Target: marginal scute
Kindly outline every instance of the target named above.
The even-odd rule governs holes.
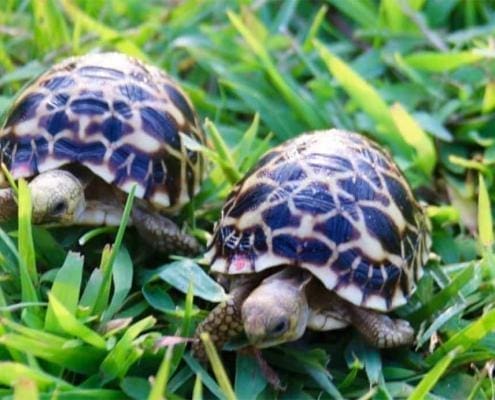
[[[189,99],[171,78],[156,68],[119,53],[95,54],[67,59],[54,66],[38,78],[15,103],[0,134],[0,161],[5,163],[15,178],[28,178],[36,174],[71,163],[81,163],[108,183],[113,184],[125,192],[137,184],[136,195],[150,201],[158,209],[177,210],[197,193],[205,172],[205,161],[202,153],[186,148],[179,131],[203,145],[207,143]]]
[[[345,131],[331,130],[306,134],[288,141],[266,153],[257,164],[233,189],[222,210],[222,215],[206,255],[213,272],[233,275],[258,272],[274,267],[293,266],[307,269],[329,289],[353,304],[382,311],[387,311],[404,304],[415,289],[429,248],[429,235],[426,218],[400,171],[389,156],[374,143],[362,136]]]

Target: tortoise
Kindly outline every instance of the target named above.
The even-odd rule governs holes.
[[[205,170],[205,161],[200,152],[189,149],[186,144],[189,138],[204,145],[205,137],[191,102],[175,81],[159,69],[124,54],[114,52],[90,54],[69,58],[55,65],[29,85],[15,102],[0,133],[0,158],[15,179],[28,178],[33,207],[33,223],[64,225],[119,225],[126,195],[134,185],[136,198],[130,220],[142,237],[160,251],[199,252],[199,246],[194,238],[182,232],[164,213],[175,213],[198,192]],[[16,206],[12,190],[4,187],[0,192],[0,222],[15,216]]]
[[[422,207],[416,200],[402,173],[388,154],[372,141],[356,133],[333,129],[303,134],[268,151],[255,166],[232,190],[224,205],[204,259],[211,265],[211,271],[228,283],[230,294],[227,301],[218,305],[196,329],[196,339],[203,332],[210,333],[213,343],[219,348],[231,338],[244,332],[250,344],[258,349],[296,340],[308,329],[322,331],[354,326],[368,342],[381,349],[410,344],[414,339],[414,331],[407,321],[389,317],[386,313],[405,303],[414,291],[428,257],[430,243],[429,224]],[[205,355],[199,340],[194,340],[193,350],[200,359]]]

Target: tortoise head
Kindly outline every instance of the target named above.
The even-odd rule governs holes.
[[[281,343],[293,341],[301,337],[305,331],[309,315],[309,308],[304,289],[311,278],[310,274],[305,271],[288,268],[267,278],[247,297],[242,306],[241,311],[244,328],[247,338],[252,345],[258,348],[270,347]]]
[[[33,222],[38,223],[50,223],[69,224],[75,220],[85,207],[84,188],[80,181],[72,174],[63,170],[52,170],[47,172],[42,173],[34,178],[29,184],[31,194],[33,210],[32,213]]]

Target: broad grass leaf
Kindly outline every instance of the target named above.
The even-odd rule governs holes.
[[[76,315],[77,307],[81,288],[83,265],[84,261],[82,256],[77,253],[69,252],[64,263],[57,273],[51,289],[51,295],[57,299],[72,316]],[[44,328],[48,331],[54,333],[60,333],[64,332],[53,309],[53,305],[50,301],[45,317],[45,321]]]
[[[12,349],[24,352],[29,348],[29,354],[53,364],[81,374],[88,374],[95,373],[105,354],[103,350],[96,348],[92,346],[84,345],[77,341],[64,339],[56,336],[48,336],[38,330],[34,330],[29,336],[23,334],[9,333],[0,336],[0,344]]]
[[[265,389],[267,382],[260,369],[259,366],[254,357],[238,353],[236,357],[235,393],[238,399],[256,399],[261,392]]]
[[[35,381],[27,377],[20,377],[14,384],[14,400],[39,400],[39,393],[37,385]]]
[[[324,121],[318,114],[315,108],[311,106],[301,93],[297,93],[296,91],[283,75],[280,73],[263,42],[247,27],[239,16],[231,11],[228,11],[227,14],[230,21],[235,28],[243,37],[250,48],[260,61],[260,63],[270,78],[273,84],[287,102],[295,114],[311,128],[315,129],[324,126]]]
[[[489,81],[485,87],[485,90],[482,105],[482,111],[485,115],[486,114],[492,111],[495,107],[495,81]]]
[[[55,0],[46,0],[42,1],[34,1],[31,3],[33,11],[35,42],[36,43],[40,54],[46,53],[48,51],[62,46],[69,41],[69,31],[63,13]]]
[[[478,200],[478,223],[479,239],[482,246],[489,247],[494,243],[493,222],[492,214],[491,210],[490,199],[483,175],[479,173]]]
[[[78,24],[86,30],[100,36],[102,40],[108,43],[112,43],[119,51],[136,57],[144,61],[149,61],[145,53],[136,45],[119,32],[114,30],[94,19],[79,8],[70,0],[59,0],[59,2],[66,14],[77,24]]]
[[[121,247],[116,257],[114,264],[112,273],[113,279],[113,294],[109,305],[104,312],[102,317],[102,321],[107,321],[113,317],[122,307],[131,289],[132,285],[134,269],[132,260],[126,248]]]
[[[465,351],[472,346],[477,344],[487,335],[495,331],[495,308],[486,312],[480,317],[470,323],[470,324],[453,336],[432,354],[426,359],[429,365],[433,365],[450,352],[458,347]]]
[[[210,375],[204,367],[193,357],[189,354],[185,354],[184,359],[187,364],[200,378],[205,387],[207,387],[209,391],[219,399],[221,400],[225,400],[226,396],[220,387]]]
[[[351,1],[331,0],[327,1],[348,17],[356,22],[363,28],[370,29],[374,29],[376,26],[378,18],[378,11],[376,7],[373,2],[367,1]]]
[[[142,355],[144,351],[140,346],[133,342],[142,332],[150,329],[155,325],[156,321],[155,317],[149,316],[135,323],[128,328],[113,348],[104,359],[100,366],[100,371],[102,374],[104,382],[108,382],[116,378],[123,378],[129,369]]]
[[[374,120],[377,125],[377,130],[373,133],[379,140],[388,144],[394,149],[406,155],[410,153],[409,147],[400,135],[397,135],[397,130],[387,105],[375,89],[342,60],[327,49],[322,43],[315,41],[315,45],[321,57],[332,75],[343,87],[351,98]]]
[[[427,176],[431,175],[436,164],[437,158],[436,151],[432,139],[425,133],[421,127],[402,105],[399,103],[395,103],[390,109],[391,115],[397,129],[401,134],[404,140],[415,150],[416,154],[417,164]]]
[[[453,349],[441,359],[436,362],[433,367],[422,379],[409,396],[407,400],[421,400],[425,398],[425,397],[435,385],[441,377],[445,372],[450,364],[454,359],[458,353],[460,349]]]
[[[74,316],[51,292],[49,295],[49,303],[54,317],[58,324],[63,330],[67,334],[74,336],[91,345],[97,348],[104,349],[106,348],[106,343],[103,337],[94,331],[87,327]]]
[[[3,371],[0,375],[0,383],[7,386],[13,386],[16,381],[23,377],[28,378],[35,382],[38,388],[42,390],[57,385],[60,389],[65,390],[73,387],[72,385],[59,378],[50,375],[35,368],[19,363],[5,361],[0,363],[0,371]]]
[[[482,53],[473,50],[469,51],[462,51],[445,53],[433,52],[417,52],[411,55],[404,56],[403,60],[412,67],[430,72],[447,72],[469,64],[475,63],[484,59],[485,57]]]
[[[152,272],[151,280],[158,278],[166,282],[178,290],[184,293],[188,293],[189,285],[192,284],[194,296],[213,302],[220,302],[226,299],[227,296],[223,288],[197,264],[188,259],[183,259],[163,266]]]
[[[143,295],[148,303],[155,309],[165,313],[172,313],[176,310],[176,306],[171,296],[167,292],[166,288],[162,287],[164,285],[157,282],[147,282],[143,287],[142,291]]]
[[[8,235],[0,227],[0,270],[7,274],[17,275],[19,270],[18,271],[19,261],[19,255],[15,245]]]
[[[131,376],[127,376],[120,381],[120,386],[126,395],[133,399],[139,400],[143,399],[148,398],[150,391],[151,387],[150,382],[146,379],[139,377]]]

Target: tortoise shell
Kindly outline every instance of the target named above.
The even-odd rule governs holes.
[[[245,178],[234,187],[223,208],[206,256],[214,272],[232,275],[251,273],[282,265],[298,266],[307,269],[329,289],[353,304],[385,312],[405,303],[422,275],[429,248],[430,240],[427,219],[401,172],[388,155],[375,143],[358,134],[337,130],[330,130],[301,135],[267,152]]]
[[[136,183],[136,196],[150,201],[155,207],[172,209],[177,208],[189,201],[198,190],[205,171],[205,162],[201,154],[187,148],[183,136],[187,136],[204,145],[205,139],[196,114],[189,99],[176,83],[162,71],[129,56],[117,53],[101,53],[66,59],[52,67],[27,88],[14,104],[0,133],[0,160],[6,164],[14,178],[26,178],[71,163],[81,164],[106,181],[126,192]]]

